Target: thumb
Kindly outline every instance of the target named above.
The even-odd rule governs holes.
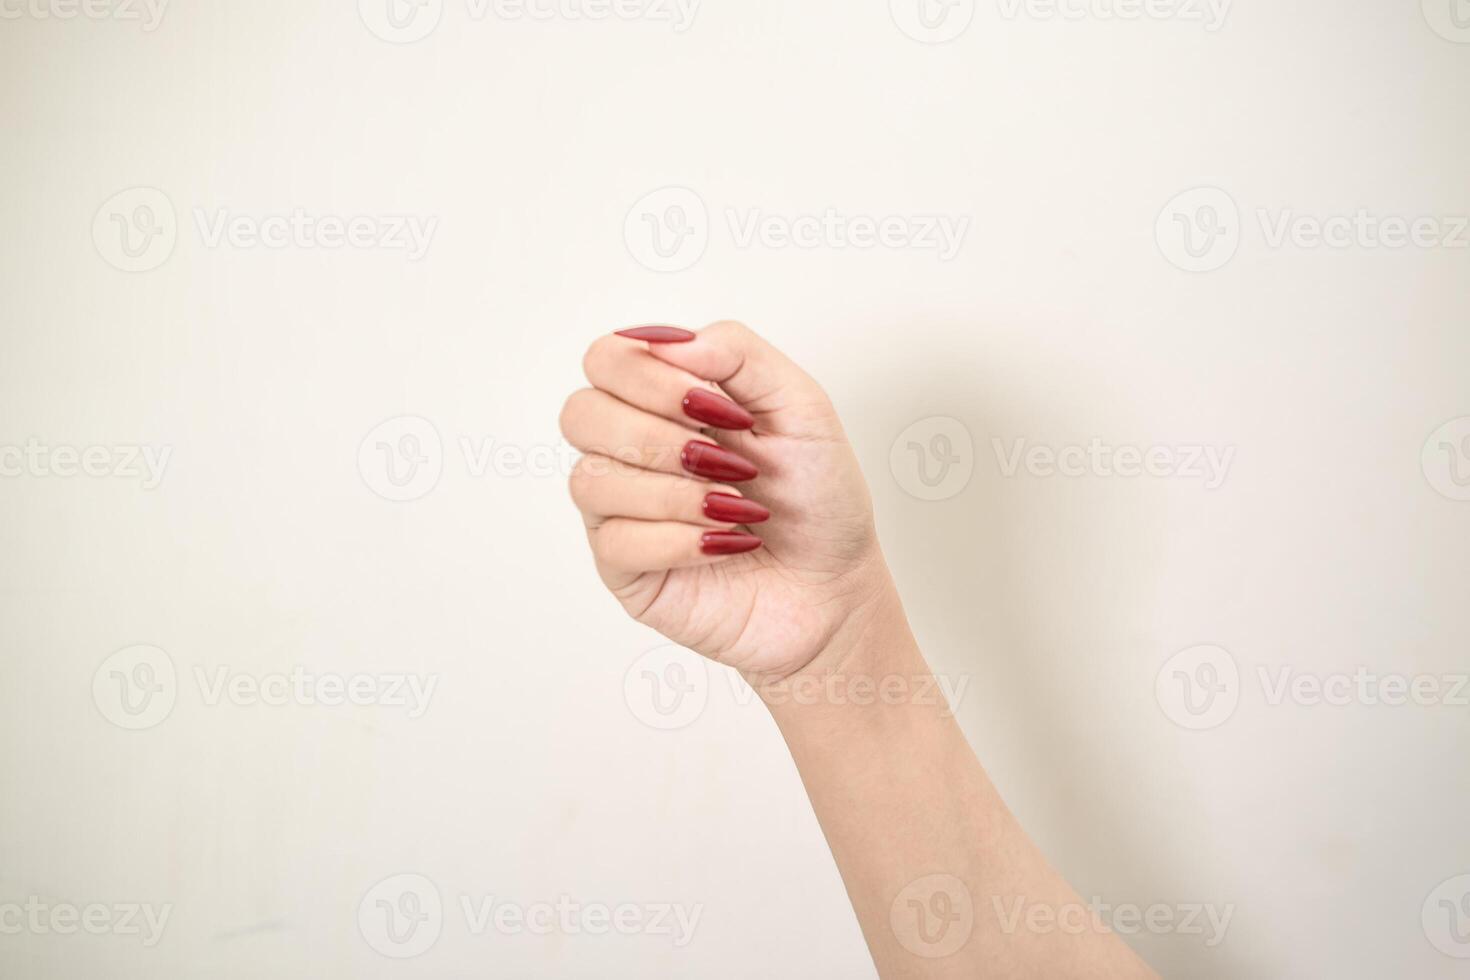
[[[650,352],[657,358],[716,384],[758,419],[757,432],[787,435],[831,435],[841,431],[830,403],[820,385],[780,351],[743,324],[733,321],[721,321],[698,331],[690,342],[650,343]]]

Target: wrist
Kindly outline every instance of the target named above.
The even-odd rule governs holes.
[[[749,676],[745,678],[776,717],[793,714],[812,715],[838,710],[898,704],[910,699],[915,686],[922,685],[930,673],[910,629],[899,596],[885,569],[881,581],[843,615],[828,641],[808,663],[784,677]]]

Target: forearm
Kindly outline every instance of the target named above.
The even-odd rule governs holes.
[[[908,627],[897,594],[890,587],[807,669],[780,683],[759,685],[761,692],[787,742],[838,865],[880,974],[884,977],[1128,977],[1153,975],[1122,941],[1082,913],[1082,901],[1045,860],[1004,805],[961,732]],[[1026,910],[1039,907],[1070,918],[1060,928],[1029,928]]]

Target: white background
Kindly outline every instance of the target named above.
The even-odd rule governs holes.
[[[1219,31],[1189,19],[1062,19],[986,1],[948,44],[921,44],[880,0],[704,0],[687,31],[655,19],[509,18],[446,0],[436,29],[412,45],[376,37],[353,2],[174,0],[154,31],[128,20],[42,18],[11,0],[0,26],[0,445],[170,447],[163,482],[19,471],[0,483],[0,902],[172,904],[162,941],[24,930],[0,936],[0,974],[19,977],[866,977],[873,971],[831,859],[773,724],[723,673],[710,673],[699,717],[674,732],[648,726],[628,669],[661,639],[627,620],[598,584],[560,474],[472,473],[460,440],[547,452],[588,342],[626,323],[744,319],[811,370],[837,401],[872,486],[884,544],[920,640],[935,669],[969,684],[958,717],[1017,815],[1083,895],[1120,903],[1234,907],[1224,943],[1176,933],[1130,940],[1165,975],[1199,977],[1453,977],[1467,968],[1434,889],[1470,869],[1470,706],[1269,703],[1258,673],[1463,674],[1470,504],[1453,498],[1466,446],[1425,442],[1444,423],[1470,415],[1470,249],[1272,246],[1257,215],[1465,216],[1469,46],[1434,0],[1237,2]],[[833,209],[844,217],[967,216],[970,230],[952,261],[925,249],[739,246],[725,212],[794,218]],[[256,221],[299,208],[312,215],[437,217],[429,251],[209,246],[197,223],[224,210]],[[472,934],[459,907],[472,900],[702,905],[691,944],[660,935]],[[1003,475],[992,442],[1235,448],[1227,480],[1210,491],[1196,477]],[[438,675],[429,708],[207,703],[195,670],[261,677],[302,667],[313,673]],[[380,956],[358,923],[359,904],[379,880],[424,874],[443,898],[442,936],[415,960]],[[653,272],[624,228],[635,202],[669,185],[694,190],[707,210],[708,249],[686,270]],[[389,503],[358,447],[379,422],[407,414],[429,420],[442,439],[442,478],[419,500]],[[113,724],[92,681],[111,653],[142,643],[166,651],[176,675],[171,714],[138,732]],[[1238,208],[1235,257],[1213,271],[1185,272],[1155,220],[1178,193],[1219,187]],[[1182,727],[1154,682],[1173,654],[1217,644],[1238,667],[1233,715],[1204,731]],[[177,243],[153,269],[127,273],[94,218],[114,194],[141,186],[165,195]],[[941,500],[922,500],[890,452],[901,432],[934,416],[959,420],[973,477]]]

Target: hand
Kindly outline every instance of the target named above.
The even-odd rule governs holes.
[[[893,588],[877,544],[868,490],[833,407],[822,389],[790,360],[740,323],[720,322],[697,333],[667,327],[637,328],[598,339],[584,357],[584,371],[592,386],[572,394],[563,408],[560,427],[568,440],[584,454],[571,476],[571,494],[583,517],[600,576],[629,614],[673,641],[762,681],[785,678],[807,667],[842,634],[855,632]]]

